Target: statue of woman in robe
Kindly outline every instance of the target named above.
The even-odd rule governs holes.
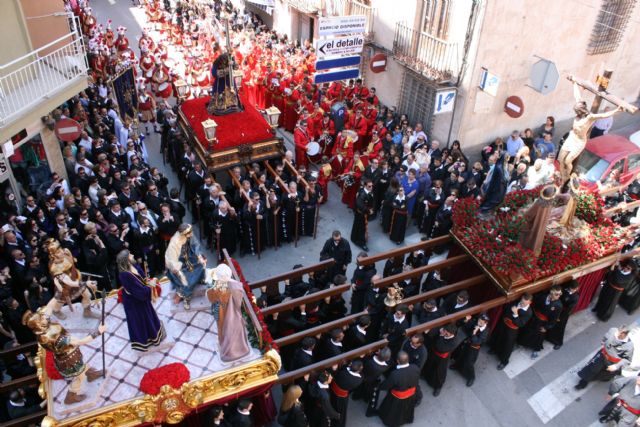
[[[207,297],[212,304],[212,312],[217,322],[220,358],[224,362],[231,362],[247,356],[250,352],[245,323],[242,313],[242,308],[244,291],[242,283],[233,279],[230,267],[225,264],[219,264],[215,269],[211,270],[210,275],[211,284],[207,292]]]

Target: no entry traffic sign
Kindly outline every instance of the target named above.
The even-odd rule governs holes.
[[[58,139],[63,141],[70,142],[74,141],[80,137],[82,129],[81,125],[76,121],[68,118],[64,118],[55,123],[55,134]]]

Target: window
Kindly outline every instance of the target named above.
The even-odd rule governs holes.
[[[603,0],[600,11],[592,31],[587,53],[593,55],[615,51],[623,37],[627,25],[632,15],[637,0]]]
[[[421,31],[424,33],[440,39],[446,39],[448,35],[449,25],[449,17],[451,4],[452,0],[423,0],[422,18]]]
[[[431,130],[436,89],[432,82],[420,75],[407,70],[404,74],[401,87],[401,97],[398,110],[407,115],[412,126],[418,123],[422,123],[425,132],[429,135]]]
[[[584,150],[579,157],[575,167],[575,171],[580,177],[589,181],[590,182],[595,182],[603,177],[602,176],[607,169],[610,163],[599,157],[587,150]]]

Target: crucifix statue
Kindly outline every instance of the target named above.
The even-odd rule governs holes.
[[[574,109],[576,116],[573,122],[572,128],[559,153],[558,160],[560,164],[561,184],[565,185],[569,179],[573,168],[573,163],[585,148],[590,129],[596,120],[609,117],[620,111],[625,111],[633,115],[637,110],[637,108],[618,97],[607,92],[607,87],[611,71],[606,70],[603,77],[598,78],[597,87],[592,83],[568,75],[568,79],[573,82],[574,95],[576,102]],[[587,107],[587,103],[581,98],[580,89],[582,88],[596,95],[590,111]],[[618,107],[614,110],[602,113],[598,113],[599,108],[603,99]]]

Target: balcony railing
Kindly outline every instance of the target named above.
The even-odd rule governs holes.
[[[451,43],[410,28],[403,23],[397,23],[396,26],[393,48],[393,54],[395,59],[405,64],[417,72],[432,80],[440,82],[455,79],[459,73],[460,61],[458,43]]]
[[[72,32],[56,40],[9,63],[0,66],[0,127],[4,126],[22,115],[31,108],[76,82],[78,78],[86,78],[88,69],[85,50],[82,38],[78,33]]]
[[[348,0],[347,7],[347,15],[362,15],[366,16],[366,23],[365,38],[368,42],[373,39],[374,29],[375,9],[365,4],[355,0]]]
[[[318,14],[321,16],[336,16],[363,15],[367,17],[367,26],[365,36],[369,40],[373,35],[374,8],[356,0],[288,0],[288,4],[292,7],[302,12],[312,14]]]

